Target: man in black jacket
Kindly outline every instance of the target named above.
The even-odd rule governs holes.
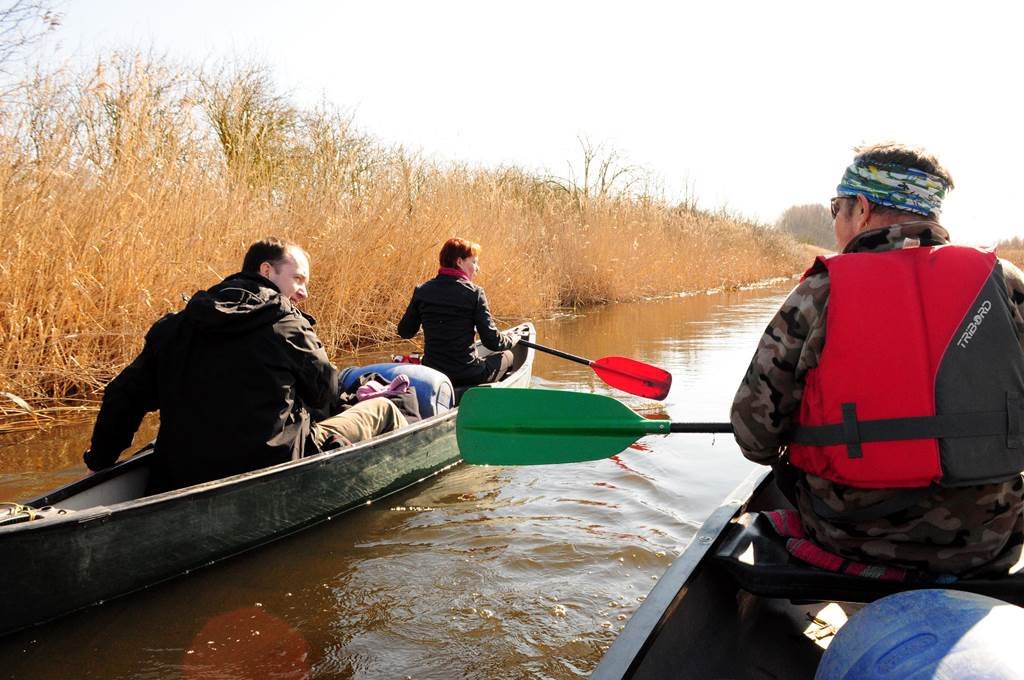
[[[140,355],[107,386],[85,462],[92,471],[110,467],[130,443],[145,413],[159,409],[161,421],[156,443],[150,484],[152,492],[177,488],[269,466],[317,453],[335,443],[353,443],[407,424],[403,416],[388,399],[370,399],[322,422],[312,422],[310,411],[328,412],[338,399],[338,375],[313,329],[314,319],[296,307],[308,297],[309,266],[307,254],[298,245],[270,237],[250,246],[240,272],[193,296],[183,311],[166,315],[152,326]]]

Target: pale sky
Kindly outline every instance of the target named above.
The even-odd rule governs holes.
[[[490,166],[514,164],[532,171],[567,175],[568,162],[579,160],[579,135],[616,150],[630,163],[650,170],[671,200],[695,193],[702,208],[725,208],[770,223],[788,206],[830,199],[856,144],[891,139],[926,146],[950,169],[957,186],[947,199],[942,220],[957,242],[985,244],[1024,233],[1024,218],[1014,199],[1024,193],[1023,39],[1024,9],[1011,2],[710,2],[571,2],[520,0],[516,2],[265,0],[178,0],[158,3],[135,0],[68,0],[63,25],[48,43],[60,59],[82,59],[118,47],[141,47],[194,63],[226,56],[253,57],[274,67],[278,85],[303,106],[326,100],[354,113],[356,126],[386,144],[401,144],[437,158]]]

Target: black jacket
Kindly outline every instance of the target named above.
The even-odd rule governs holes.
[[[312,327],[314,320],[294,307],[269,280],[256,274],[238,273],[207,291],[196,293],[183,311],[165,316],[150,328],[141,354],[107,386],[85,463],[93,470],[110,466],[130,443],[145,413],[159,409],[161,421],[154,454],[153,489],[169,489],[223,477],[302,457],[311,427],[308,409],[325,409],[339,396],[337,375]]]
[[[400,338],[413,338],[422,324],[424,336],[424,364],[445,373],[455,382],[474,379],[483,369],[483,361],[474,350],[475,330],[486,348],[495,351],[511,349],[513,343],[508,335],[498,331],[491,316],[483,289],[467,280],[443,274],[416,287],[408,307],[397,328]]]

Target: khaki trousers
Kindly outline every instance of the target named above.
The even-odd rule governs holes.
[[[406,418],[390,400],[381,396],[362,401],[338,414],[313,424],[311,434],[320,449],[333,448],[331,439],[340,438],[343,446],[346,442],[352,444],[366,440],[378,435],[395,430],[408,424]]]

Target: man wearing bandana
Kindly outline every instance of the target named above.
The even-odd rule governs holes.
[[[892,143],[857,148],[853,163],[846,169],[831,205],[839,254],[817,259],[769,323],[737,392],[731,416],[739,446],[749,460],[773,466],[780,489],[795,503],[804,534],[818,549],[857,564],[935,576],[994,576],[1013,571],[1024,545],[1024,349],[1024,274],[986,249],[952,245],[939,219],[943,197],[954,186],[949,174],[927,151]]]

